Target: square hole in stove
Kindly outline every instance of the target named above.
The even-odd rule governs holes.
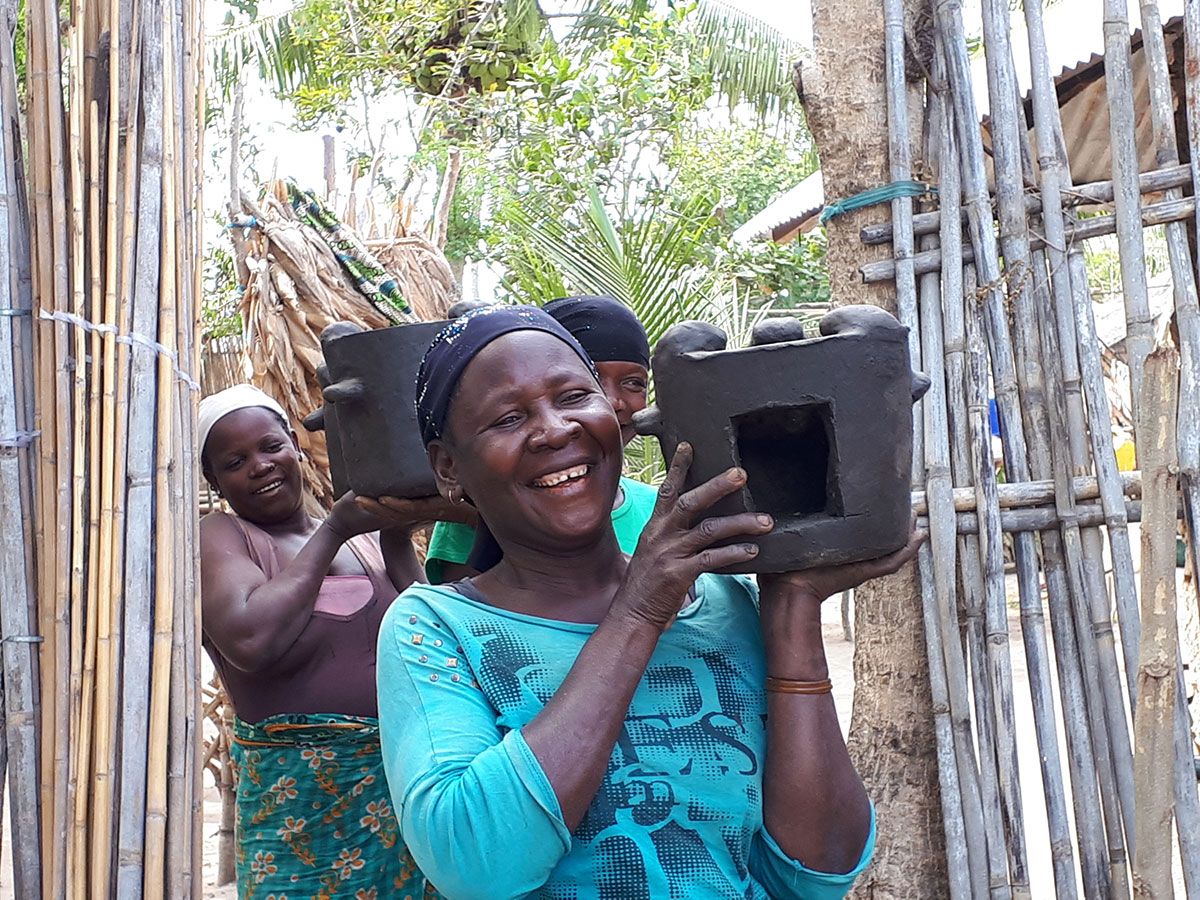
[[[836,514],[840,504],[831,462],[833,437],[831,408],[827,402],[794,406],[770,407],[732,417],[739,465],[747,471],[747,488],[755,510],[767,512],[779,518],[803,516],[823,513]]]

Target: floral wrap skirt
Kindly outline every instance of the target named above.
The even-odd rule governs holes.
[[[438,895],[429,889],[400,838],[384,774],[377,720],[332,714],[308,715],[284,714],[252,724],[236,719],[231,753],[236,772],[236,860],[239,899],[246,900],[300,900],[332,898],[417,900]]]

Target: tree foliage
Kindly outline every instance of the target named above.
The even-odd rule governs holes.
[[[552,28],[533,0],[395,0],[382,4],[356,0],[304,0],[295,10],[259,23],[255,7],[240,6],[212,46],[230,70],[257,61],[279,93],[292,101],[301,122],[351,122],[353,103],[366,97],[374,108],[396,95],[420,113],[412,126],[418,150],[402,160],[406,175],[395,177],[394,191],[439,184],[450,147],[462,152],[463,164],[450,212],[446,254],[452,261],[485,260],[502,272],[502,290],[514,298],[539,302],[570,291],[609,292],[629,302],[655,333],[682,316],[716,317],[736,302],[754,309],[827,298],[828,286],[820,271],[823,244],[818,237],[785,247],[732,248],[729,239],[734,229],[817,167],[790,83],[790,67],[800,50],[756,19],[711,0],[660,5],[645,1],[585,0],[566,29]]]

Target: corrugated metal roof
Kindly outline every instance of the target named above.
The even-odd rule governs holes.
[[[733,233],[732,240],[736,243],[744,245],[763,239],[783,240],[805,225],[819,213],[824,205],[823,177],[819,169],[795,186],[783,193]]]

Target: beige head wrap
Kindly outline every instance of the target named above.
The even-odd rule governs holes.
[[[282,406],[273,398],[261,390],[249,384],[239,384],[202,399],[199,405],[198,420],[198,448],[202,456],[210,432],[220,419],[231,413],[242,409],[260,407],[273,411],[286,423],[288,418]]]

